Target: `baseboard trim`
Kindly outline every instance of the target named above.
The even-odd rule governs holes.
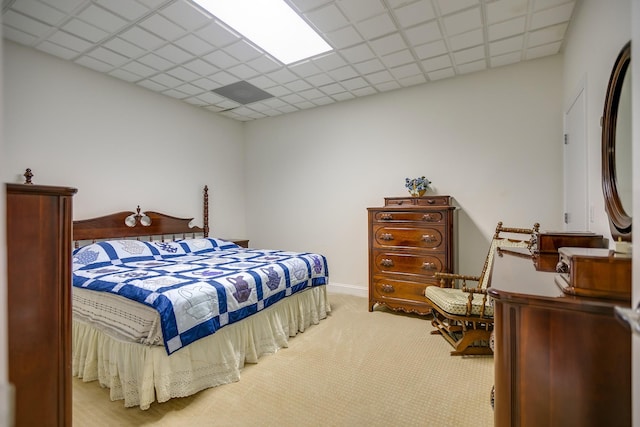
[[[331,293],[335,293],[346,294],[366,298],[368,297],[368,289],[361,287],[347,284],[335,283],[328,283],[327,291]]]

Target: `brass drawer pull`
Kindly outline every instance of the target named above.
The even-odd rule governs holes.
[[[422,238],[423,241],[429,243],[435,241],[435,236],[431,235],[423,235]]]
[[[381,220],[385,220],[386,221],[391,220],[393,219],[393,215],[389,213],[384,213],[382,214],[381,215]]]
[[[390,259],[382,259],[380,263],[382,267],[392,267],[394,264],[392,260]]]
[[[436,268],[435,263],[424,262],[422,266],[422,269],[427,270],[435,270]]]
[[[385,293],[390,293],[394,292],[394,288],[392,285],[386,284],[382,284],[381,286],[381,290]]]
[[[433,221],[435,220],[433,215],[431,214],[425,214],[422,216],[422,220],[427,221]]]
[[[381,233],[380,239],[385,241],[389,241],[394,239],[393,235],[390,233],[383,233],[382,235]]]

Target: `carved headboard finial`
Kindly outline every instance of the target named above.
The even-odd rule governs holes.
[[[30,168],[29,169],[28,167],[23,175],[25,178],[25,183],[23,184],[33,184],[32,181],[32,177],[34,176]]]

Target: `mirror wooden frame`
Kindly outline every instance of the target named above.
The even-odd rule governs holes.
[[[609,220],[612,237],[616,240],[631,241],[632,218],[625,210],[619,196],[616,175],[616,129],[620,96],[625,76],[629,67],[631,59],[631,42],[628,42],[621,50],[614,64],[607,90],[602,121],[602,183],[605,207]]]

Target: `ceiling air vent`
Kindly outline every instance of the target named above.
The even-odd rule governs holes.
[[[212,90],[214,92],[229,99],[241,104],[247,104],[274,97],[267,92],[245,81],[240,81],[235,83]]]

